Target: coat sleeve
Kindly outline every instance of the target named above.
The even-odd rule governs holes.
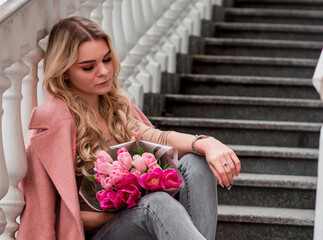
[[[56,239],[55,228],[56,215],[55,212],[56,198],[57,194],[52,182],[42,164],[37,157],[34,157],[33,151],[37,151],[37,149],[30,147],[27,151],[28,171],[26,177],[21,181],[20,186],[25,196],[26,205],[21,217],[20,225],[18,233],[18,240],[32,239],[35,240],[44,240],[42,239],[51,240]]]

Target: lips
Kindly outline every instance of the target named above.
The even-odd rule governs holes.
[[[108,81],[105,81],[101,83],[97,84],[97,86],[101,86],[106,84],[111,80],[106,80]]]

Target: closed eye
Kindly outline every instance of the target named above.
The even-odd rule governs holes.
[[[89,71],[93,69],[93,66],[89,66],[91,67],[87,67],[87,68],[85,67],[81,68],[85,71]]]
[[[103,59],[103,62],[109,62],[113,59],[111,57],[107,57],[109,58]]]

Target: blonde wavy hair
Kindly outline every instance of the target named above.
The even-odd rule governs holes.
[[[108,124],[110,134],[117,142],[121,143],[131,140],[133,131],[137,128],[131,109],[130,102],[119,90],[117,77],[120,70],[120,61],[113,48],[110,37],[94,22],[86,18],[74,16],[59,21],[53,28],[50,35],[46,52],[44,58],[44,73],[45,73],[43,86],[49,94],[63,100],[68,106],[76,122],[77,130],[76,140],[77,162],[76,175],[88,175],[87,171],[93,166],[93,163],[96,159],[95,154],[98,150],[107,148],[106,140],[102,138],[102,132],[98,124],[93,119],[95,112],[88,103],[79,96],[70,85],[68,80],[64,79],[64,75],[78,58],[78,49],[81,44],[88,41],[104,39],[111,51],[110,55],[112,59],[113,69],[113,83],[110,92],[105,95],[99,95],[99,112],[106,120]]]

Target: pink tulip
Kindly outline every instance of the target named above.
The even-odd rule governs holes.
[[[112,188],[113,185],[110,178],[108,177],[106,178],[102,178],[100,183],[103,188],[107,190],[107,189]]]
[[[137,201],[141,198],[141,193],[137,188],[133,187],[131,187],[131,188],[119,190],[118,193],[120,193],[120,199],[129,206],[126,208],[129,209],[137,205]]]
[[[106,151],[101,150],[97,152],[96,157],[101,160],[107,162],[112,163],[113,161],[113,159],[111,157]]]
[[[149,169],[149,172],[151,172],[155,169],[160,167],[159,166],[155,157],[153,154],[145,152],[145,153],[142,154],[142,158],[146,163]]]
[[[119,169],[117,170],[123,171],[124,169],[124,167],[119,163],[121,162],[115,161],[111,164],[113,165],[113,170]]]
[[[135,132],[137,133],[133,133],[133,135],[134,137],[139,139],[141,136],[140,132]]]
[[[123,152],[118,155],[117,159],[120,164],[124,169],[125,170],[129,170],[132,166],[132,158],[130,154],[128,153],[130,152]]]
[[[146,173],[140,176],[139,181],[140,184],[144,189],[154,191],[158,191],[163,189],[162,184],[161,186],[162,182],[163,174],[161,169],[160,168],[156,168],[150,173]]]
[[[184,179],[179,179],[178,173],[177,173],[175,169],[170,168],[163,171],[163,178],[162,185],[164,189],[175,188],[177,188],[182,184],[183,180]]]
[[[140,155],[137,154],[133,156],[132,165],[136,167],[135,168],[141,172],[145,172],[146,171],[148,166],[147,163]]]
[[[128,150],[127,149],[123,147],[124,148],[122,148],[117,151],[117,155],[119,155],[119,154],[124,152],[128,152]]]
[[[137,178],[138,180],[139,178],[142,174],[143,173],[135,168],[134,168],[130,170],[130,173],[136,176]]]
[[[105,174],[100,173],[96,173],[94,176],[95,180],[100,184],[101,184],[101,180],[106,178],[109,177]]]
[[[109,174],[112,169],[112,165],[111,163],[106,161],[106,160],[102,158],[98,158],[96,162],[94,163],[95,167],[94,165],[94,169],[97,173],[106,174],[104,175],[109,175]]]
[[[140,189],[140,186],[139,181],[135,175],[130,173],[131,174],[129,174],[121,179],[121,180],[117,182],[114,186],[116,190],[119,190],[127,188],[132,185],[139,189]]]
[[[129,175],[121,180],[115,185],[115,190],[116,188],[118,190],[118,194],[120,194],[120,199],[122,199],[122,201],[128,205],[128,209],[137,205],[137,201],[141,198],[141,194],[140,190],[141,190],[137,177],[133,174],[129,174]]]
[[[99,202],[100,206],[102,210],[117,209],[118,209],[124,206],[124,202],[121,200],[120,195],[119,195],[111,189],[108,191],[102,190],[98,192],[97,192],[96,196]]]
[[[129,174],[129,172],[124,170],[115,169],[111,171],[109,177],[112,184],[115,185],[117,183],[123,178]]]

